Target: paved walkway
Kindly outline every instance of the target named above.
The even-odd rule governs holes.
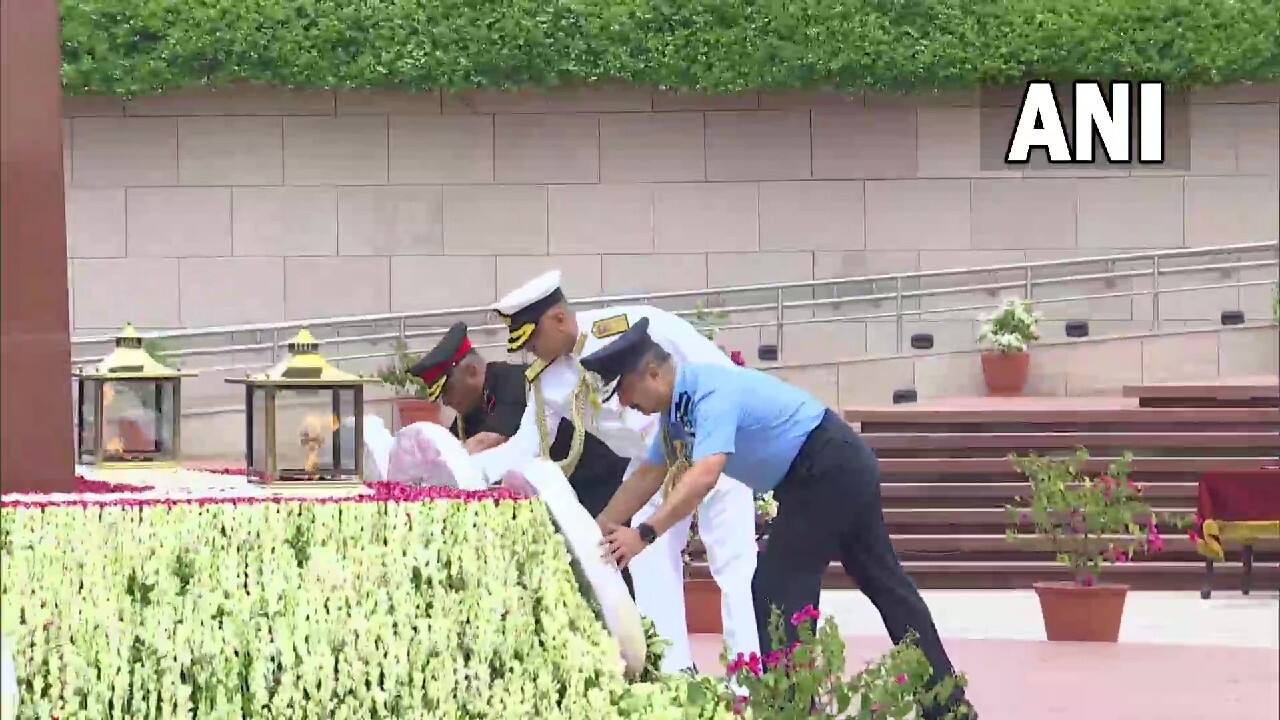
[[[1202,601],[1196,591],[1156,592],[1133,592],[1127,596],[1120,642],[1185,645],[1280,648],[1280,593],[1273,591],[1256,591],[1246,598],[1237,591],[1216,591],[1211,599]],[[1044,640],[1043,625],[1037,596],[1030,590],[934,590],[923,593],[941,633],[947,637],[976,639]],[[822,611],[833,615],[843,634],[862,636],[883,635],[883,625],[877,612],[859,591],[825,591],[822,596]]]
[[[933,591],[925,593],[954,664],[971,679],[970,695],[984,720],[1273,720],[1280,717],[1280,594],[1272,592],[1245,597],[1225,591],[1205,602],[1195,593],[1152,592],[1130,594],[1119,644],[1045,642],[1037,601],[1031,591]],[[833,614],[846,637],[848,666],[853,672],[888,649],[890,643],[874,610],[857,591],[831,591],[823,593],[823,610]],[[720,650],[720,636],[694,636],[694,656],[702,671],[715,671]]]

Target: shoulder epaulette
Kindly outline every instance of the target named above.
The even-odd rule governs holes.
[[[531,385],[550,364],[541,359],[537,359],[525,370],[525,381]]]
[[[630,326],[629,320],[627,315],[624,313],[596,321],[592,326],[592,335],[597,339],[605,339],[619,335],[627,331]]]

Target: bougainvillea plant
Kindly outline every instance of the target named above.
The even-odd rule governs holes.
[[[1127,563],[1137,552],[1157,553],[1163,550],[1164,542],[1159,530],[1157,516],[1142,498],[1142,488],[1129,479],[1132,456],[1129,452],[1111,463],[1105,472],[1092,477],[1084,471],[1089,459],[1089,453],[1081,447],[1074,456],[1058,458],[1031,454],[1025,457],[1010,455],[1010,461],[1030,481],[1030,495],[1005,508],[1012,518],[1006,535],[1012,541],[1029,525],[1038,534],[1051,538],[1059,562],[1070,568],[1077,584],[1091,586],[1097,582],[1105,564]]]
[[[860,720],[903,720],[920,716],[922,708],[939,706],[967,681],[963,674],[932,682],[932,668],[916,644],[913,632],[889,652],[846,680],[845,676],[845,644],[832,617],[822,618],[816,609],[808,605],[788,619],[797,632],[797,642],[786,644],[782,616],[775,607],[771,617],[770,633],[773,647],[783,648],[764,655],[739,655],[731,661],[724,655],[730,675],[746,694],[732,698],[735,714],[769,720],[810,720],[814,718],[856,718]],[[970,709],[964,705],[950,711],[945,717],[952,720],[971,717]]]

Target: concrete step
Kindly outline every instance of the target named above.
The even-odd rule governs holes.
[[[1026,589],[1035,582],[1070,580],[1068,569],[1053,561],[1009,561],[971,562],[913,560],[903,562],[903,566],[919,587],[927,589]],[[1102,581],[1127,584],[1134,590],[1195,590],[1200,588],[1204,578],[1204,565],[1200,562],[1143,562],[1111,566],[1102,573]],[[1254,563],[1251,586],[1258,590],[1274,591],[1280,587],[1280,563]],[[1235,591],[1239,589],[1242,566],[1236,562],[1215,564],[1212,585],[1217,590]],[[832,563],[824,574],[823,589],[851,589],[857,586],[838,563]],[[692,578],[712,578],[706,563],[692,563],[686,572]]]

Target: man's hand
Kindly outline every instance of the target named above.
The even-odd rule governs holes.
[[[631,560],[647,547],[637,530],[604,520],[601,524],[607,527],[601,544],[603,551],[602,557],[613,562],[620,569],[625,569]]]
[[[464,443],[464,448],[469,454],[473,454],[493,448],[506,442],[508,438],[500,434],[492,432],[481,432],[467,439]]]

